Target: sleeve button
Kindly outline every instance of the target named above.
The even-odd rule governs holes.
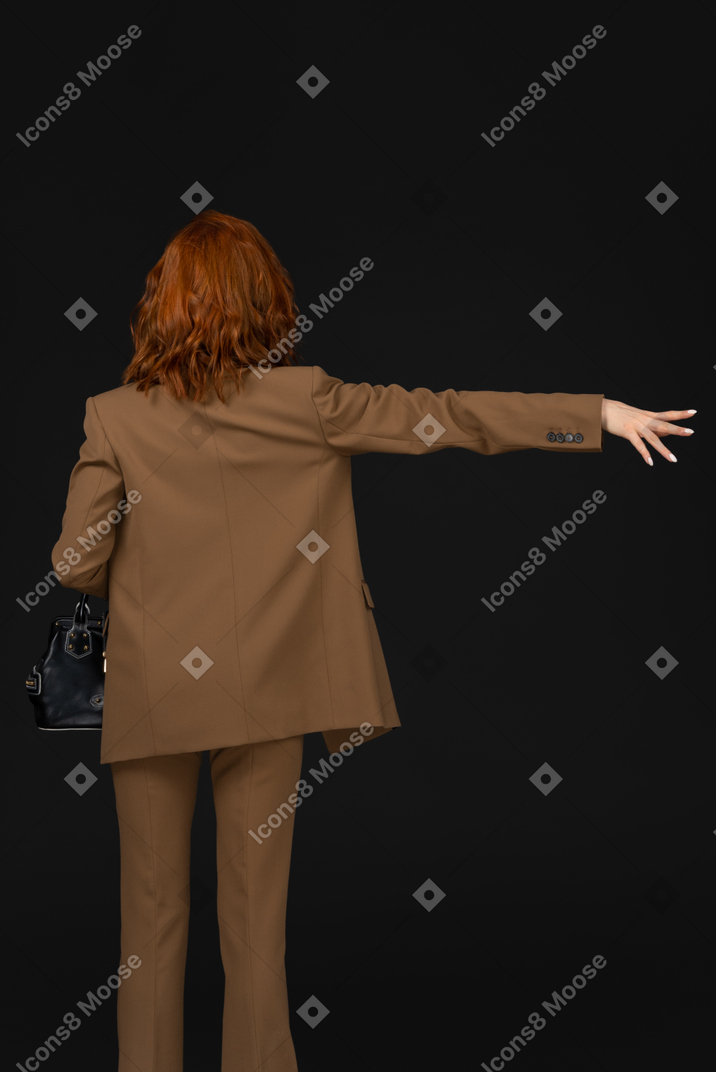
[[[576,433],[574,437],[575,441],[577,442],[581,442],[583,441],[583,437],[581,433]]]
[[[555,437],[555,433],[551,432],[547,435],[548,440],[551,442],[555,441],[556,435]]]
[[[556,438],[557,442],[561,442],[560,443],[564,441],[564,435],[561,433],[557,433]]]
[[[572,442],[574,437],[569,433],[565,435],[565,441],[568,442]]]

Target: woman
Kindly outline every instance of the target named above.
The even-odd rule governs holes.
[[[351,456],[372,451],[421,455],[456,446],[487,455],[527,449],[601,452],[604,431],[627,439],[651,465],[647,443],[672,460],[659,438],[690,431],[672,423],[695,410],[653,413],[590,394],[431,390],[343,383],[318,367],[302,367],[293,348],[307,319],[298,317],[291,280],[267,242],[250,223],[206,210],[177,233],[152,271],[131,323],[135,352],[119,387],[86,400],[85,442],[71,476],[61,535],[52,552],[61,584],[110,601],[101,761],[111,765],[119,821],[121,860],[121,963],[135,956],[142,963],[118,989],[119,1072],[182,1072],[183,990],[188,928],[190,832],[202,751],[209,750],[217,826],[217,908],[226,981],[221,1072],[296,1072],[284,971],[285,916],[294,810],[300,799],[303,734],[321,731],[330,752],[344,753],[400,725],[373,616],[373,600],[361,567],[350,486]]]

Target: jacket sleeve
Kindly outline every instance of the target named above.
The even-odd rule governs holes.
[[[119,464],[105,433],[94,400],[91,396],[86,401],[84,428],[86,438],[80,449],[79,459],[71,473],[61,534],[52,551],[52,563],[61,585],[104,599],[108,599],[108,560],[114,547],[116,523],[123,514],[124,479]]]
[[[351,384],[330,376],[320,366],[314,366],[312,374],[312,396],[325,439],[341,456],[379,452],[421,455],[452,447],[460,447],[482,454],[490,455],[534,448],[560,452],[601,452],[603,444],[601,421],[602,394],[537,393],[449,390],[434,392],[426,388],[407,390],[399,385],[373,386],[367,383]]]

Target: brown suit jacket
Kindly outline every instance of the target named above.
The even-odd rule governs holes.
[[[229,382],[223,405],[212,391],[203,403],[173,400],[162,386],[152,387],[147,398],[130,384],[87,399],[83,445],[71,476],[61,534],[52,551],[52,562],[61,584],[110,601],[101,762],[208,749],[320,731],[331,753],[358,731],[367,741],[400,724],[373,613],[374,604],[361,565],[351,490],[351,456],[372,451],[421,455],[455,446],[488,455],[533,448],[584,453],[602,450],[601,395],[448,390],[344,383],[318,367],[276,366],[260,378],[248,370],[241,393]]]

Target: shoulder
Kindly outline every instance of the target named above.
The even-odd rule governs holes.
[[[312,387],[314,393],[325,393],[335,386],[344,384],[344,380],[332,375],[320,366],[315,365],[310,368]]]
[[[123,404],[133,396],[139,397],[143,397],[142,392],[137,391],[135,384],[128,384],[99,393],[91,397],[93,402],[104,408]]]
[[[163,396],[162,390],[156,386],[150,387],[149,392],[138,391],[134,382],[96,394],[86,401],[89,408],[94,403],[100,415],[121,412],[126,412],[128,408],[159,401]],[[335,381],[320,366],[302,365],[295,366],[271,366],[268,371],[261,370],[260,378],[248,370],[242,375],[242,385],[252,384],[255,379],[268,380],[275,383],[281,381],[287,386],[292,383],[295,388],[300,382],[310,391],[314,385]]]

